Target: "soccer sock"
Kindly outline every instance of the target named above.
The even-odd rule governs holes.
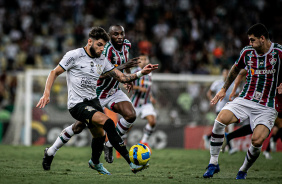
[[[154,131],[155,130],[154,127],[152,127],[148,122],[144,128],[143,132],[144,132],[141,142],[146,143],[147,143],[149,138]]]
[[[92,147],[92,155],[91,160],[92,160],[94,164],[98,164],[100,163],[99,160],[103,150],[103,146],[105,139],[106,136],[102,136],[104,137],[92,138],[91,149]]]
[[[241,127],[234,131],[230,133],[228,133],[227,138],[229,141],[235,138],[245,136],[253,133],[251,129],[250,125],[245,125]]]
[[[243,164],[239,170],[240,171],[242,171],[247,172],[248,170],[253,164],[259,156],[259,155],[261,151],[262,146],[260,147],[256,147],[251,144],[250,148],[248,150]]]
[[[47,153],[50,157],[51,155],[55,156],[56,153],[59,149],[60,148],[68,142],[74,134],[73,130],[72,129],[73,124],[69,126],[64,129],[53,144],[47,151]]]
[[[130,164],[131,162],[129,158],[128,150],[127,150],[125,145],[123,141],[119,135],[118,134],[115,128],[115,125],[113,121],[114,120],[108,119],[105,123],[103,127],[103,128],[107,133],[108,138],[111,143],[116,150],[124,157],[126,161]]]
[[[127,134],[127,132],[132,125],[133,123],[128,122],[123,118],[122,118],[117,122],[116,129],[116,130],[120,136],[123,136],[126,132]]]
[[[223,124],[216,120],[215,121],[212,132],[210,144],[210,153],[211,157],[210,160],[210,164],[214,164],[217,165],[218,163],[218,159],[220,150],[224,140],[224,134],[226,125]]]

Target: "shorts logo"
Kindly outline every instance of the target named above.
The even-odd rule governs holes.
[[[90,112],[96,109],[94,109],[94,108],[90,106],[87,106],[84,108]]]

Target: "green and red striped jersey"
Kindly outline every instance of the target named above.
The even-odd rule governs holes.
[[[257,54],[256,50],[251,46],[247,46],[241,50],[239,59],[234,64],[241,69],[245,68],[247,71],[246,82],[239,96],[245,99],[253,101],[265,106],[275,108],[277,102],[275,98],[277,91],[276,89],[279,84],[278,83],[279,78],[281,78],[281,66],[282,50],[282,46],[276,43],[272,43],[272,44],[268,52],[261,56]]]
[[[131,46],[131,44],[126,38],[123,43],[122,50],[123,51],[120,51],[116,50],[111,42],[107,42],[104,48],[103,54],[108,60],[110,62],[116,67],[127,62],[129,59],[129,53]],[[114,94],[119,89],[119,81],[111,77],[110,78],[100,79],[97,82],[97,90],[96,90],[98,98],[103,99],[108,97]]]
[[[143,87],[147,89],[147,91],[146,92],[142,92],[138,90],[134,90],[130,99],[131,99],[132,103],[134,107],[139,107],[143,105],[144,104],[151,103],[150,98],[151,89],[152,81],[152,75],[151,73],[147,75],[145,75],[139,78],[134,81],[134,85],[137,86]],[[133,70],[133,73],[135,73],[142,70],[139,66],[136,70]]]

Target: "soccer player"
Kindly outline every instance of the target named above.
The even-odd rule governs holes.
[[[251,127],[253,131],[251,145],[248,150],[243,164],[239,170],[236,179],[246,179],[247,172],[258,157],[261,151],[262,144],[269,134],[274,124],[274,122],[277,116],[277,112],[275,109],[276,102],[275,97],[277,92],[276,88],[278,87],[278,79],[282,77],[279,73],[281,73],[282,46],[276,43],[272,43],[269,38],[269,32],[263,24],[258,23],[250,27],[247,33],[250,45],[245,47],[241,52],[239,58],[232,67],[230,71],[223,87],[215,96],[211,101],[211,104],[215,104],[224,98],[227,90],[234,80],[240,71],[246,67],[248,74],[246,78],[246,82],[239,96],[232,101],[227,103],[220,112],[215,121],[212,132],[212,136],[210,146],[210,161],[206,171],[203,176],[205,178],[209,178],[220,171],[218,160],[219,154],[224,138],[225,127],[230,124],[238,121],[243,121],[249,118]]]
[[[148,123],[146,125],[144,128],[143,133],[142,139],[141,139],[140,143],[144,144],[149,147],[148,142],[148,140],[154,131],[155,130],[156,122],[156,113],[153,106],[153,103],[155,103],[155,99],[153,98],[151,89],[152,81],[151,72],[150,74],[142,77],[134,81],[133,92],[133,93],[130,99],[131,99],[132,103],[134,106],[136,113],[137,116],[141,115],[141,119],[146,119]],[[140,62],[135,70],[133,70],[134,73],[137,72],[141,71],[148,63],[149,65],[149,60],[148,56],[144,55],[140,55],[139,58]]]
[[[229,68],[225,67],[222,68],[222,73],[223,79],[220,79],[213,82],[208,91],[207,94],[208,99],[211,100],[214,94],[215,94],[220,91],[224,84],[225,79],[226,80],[229,70]],[[230,89],[227,90],[225,98],[223,98],[223,100],[218,102],[216,105],[216,114],[219,114],[220,111],[229,100],[229,98],[228,98],[231,93],[232,89],[232,87],[234,84],[233,82]],[[210,142],[211,134],[209,135],[204,135],[203,138],[205,143],[205,147],[208,148]],[[232,150],[232,147],[230,143],[228,144],[229,148],[229,154],[233,154],[237,152],[237,151],[234,147]],[[229,125],[228,130],[228,131],[232,131],[233,127],[230,127],[233,125]],[[236,93],[238,94],[238,89]]]
[[[104,113],[96,94],[97,82],[100,76],[105,73],[121,82],[125,83],[130,82],[147,74],[156,69],[157,65],[150,64],[143,68],[143,70],[137,73],[125,75],[113,66],[102,53],[106,43],[110,38],[104,29],[99,27],[93,27],[89,33],[88,43],[85,47],[72,50],[66,53],[56,68],[51,71],[47,79],[44,92],[36,107],[43,108],[50,102],[50,91],[55,80],[59,75],[66,71],[67,71],[68,101],[68,108],[71,115],[78,121],[85,123],[91,132],[94,140],[91,145],[95,151],[89,164],[100,174],[106,174],[110,175],[111,173],[104,168],[102,163],[98,162],[103,149],[103,145],[105,138],[105,132],[107,133],[108,137],[112,144],[120,153],[128,163],[133,173],[135,173],[144,169],[149,165],[142,166],[138,166],[130,162],[128,151],[125,146],[123,141],[116,131],[114,122],[108,117]],[[46,148],[44,152],[44,156],[42,164],[45,170],[49,170],[54,156],[54,154],[48,152],[48,148]],[[74,134],[74,130],[71,125],[63,131],[60,137],[62,142],[67,141]]]
[[[276,118],[275,123],[273,129],[272,136],[268,145],[266,151],[263,152],[263,154],[266,158],[267,159],[271,159],[270,150],[274,150],[276,146],[275,143],[278,139],[279,137],[282,141],[282,94],[279,94],[279,91],[278,93],[275,98],[276,98],[277,104],[275,107],[278,113],[278,117]],[[225,139],[223,143],[222,148],[224,150],[229,141],[235,138],[236,138],[248,135],[253,133],[248,120],[247,122],[246,120],[247,124],[230,133],[225,133]],[[236,78],[234,84],[234,86],[231,93],[229,97],[230,100],[233,99],[235,92],[244,76],[246,76],[248,72],[244,69],[242,69]],[[281,84],[277,89],[282,88]]]

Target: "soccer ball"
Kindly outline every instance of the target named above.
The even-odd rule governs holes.
[[[139,143],[139,144],[134,145],[130,148],[129,153],[129,157],[131,162],[137,165],[146,165],[150,159],[151,154],[150,150],[146,145],[142,144]]]

